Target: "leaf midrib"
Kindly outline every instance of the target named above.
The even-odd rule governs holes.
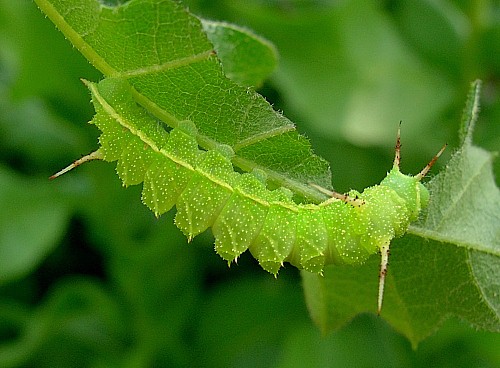
[[[71,27],[66,21],[63,15],[59,13],[57,9],[48,1],[44,0],[35,0],[35,2],[38,6],[66,37],[71,42],[73,46],[79,50],[82,55],[84,55],[91,64],[105,75],[112,75],[118,72],[106,62],[104,58],[100,55],[84,40],[82,36]]]
[[[182,67],[208,59],[215,52],[211,49],[188,57],[171,60],[167,62],[160,64],[151,65],[149,66],[131,70],[121,71],[120,72],[116,71],[115,74],[109,75],[109,77],[114,78],[124,78],[124,79],[158,73],[164,71],[170,70]]]
[[[457,238],[453,238],[450,234],[444,234],[438,231],[428,229],[413,225],[410,225],[407,232],[409,234],[415,235],[425,239],[432,240],[452,245],[485,253],[500,257],[500,249],[485,246],[480,242],[473,242],[468,239],[465,241],[462,239]]]

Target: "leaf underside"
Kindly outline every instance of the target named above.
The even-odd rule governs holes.
[[[226,78],[218,58],[214,54],[214,47],[209,41],[199,20],[185,11],[184,7],[173,1],[162,2],[146,0],[131,1],[124,6],[108,7],[94,1],[40,1],[36,2],[66,36],[105,76],[128,81],[132,89],[134,99],[150,113],[172,128],[187,120],[192,121],[197,129],[197,142],[203,149],[214,149],[222,144],[231,146],[235,154],[232,160],[234,165],[248,172],[258,168],[266,172],[269,181],[276,185],[288,187],[299,197],[316,203],[326,197],[306,184],[310,181],[326,188],[331,188],[331,176],[327,162],[313,154],[308,140],[297,133],[292,122],[276,111],[257,93]]]

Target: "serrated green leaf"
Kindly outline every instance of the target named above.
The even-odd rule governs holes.
[[[173,1],[133,0],[124,5],[113,7],[104,5],[94,0],[50,1],[36,0],[37,4],[89,61],[108,77],[123,79],[131,85],[134,98],[150,113],[172,127],[177,127],[181,121],[191,120],[198,129],[197,141],[204,149],[212,149],[222,143],[232,147],[236,154],[232,161],[237,166],[248,172],[258,167],[267,172],[270,181],[290,187],[304,197],[317,201],[324,198],[306,184],[305,179],[327,188],[332,187],[328,163],[313,154],[308,141],[297,133],[293,124],[275,110],[258,94],[227,79],[199,20],[185,11],[181,5]],[[294,162],[287,162],[289,156],[294,156]]]
[[[464,145],[453,156],[445,169],[428,184],[431,195],[431,202],[425,217],[417,223],[410,226],[407,236],[392,243],[389,273],[382,315],[398,330],[408,337],[414,346],[432,333],[450,316],[455,316],[468,322],[476,328],[500,332],[500,227],[500,190],[496,187],[492,171],[492,162],[494,155],[472,145],[472,130],[477,113],[477,109],[465,109],[471,113],[466,119],[468,128],[464,133]],[[368,263],[358,268],[328,267],[323,278],[303,272],[306,297],[311,314],[318,325],[325,331],[339,328],[358,313],[369,311],[375,312],[372,300],[376,295],[376,283],[378,268],[378,257],[371,257]],[[469,100],[477,101],[479,92],[474,82]]]

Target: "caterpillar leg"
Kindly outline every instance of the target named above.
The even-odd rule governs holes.
[[[388,268],[388,262],[390,251],[389,247],[390,243],[388,242],[381,247],[381,260],[379,276],[379,280],[378,301],[378,306],[377,313],[379,316],[382,308],[384,292],[385,283],[385,279],[387,274]]]

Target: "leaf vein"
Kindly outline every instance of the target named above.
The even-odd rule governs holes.
[[[412,234],[424,238],[434,240],[439,242],[457,246],[489,254],[500,257],[500,249],[493,248],[486,246],[479,242],[476,243],[471,241],[468,239],[466,240],[453,238],[450,234],[443,234],[437,231],[433,230],[427,230],[418,226],[410,225],[407,232],[408,234]]]
[[[461,200],[466,193],[473,184],[476,178],[481,177],[480,175],[483,170],[488,170],[488,164],[491,163],[491,159],[486,159],[479,165],[474,165],[475,170],[472,174],[468,176],[468,179],[461,188],[457,195],[454,195],[454,200],[450,202],[450,204],[442,214],[441,219],[436,225],[434,229],[438,230],[445,224],[449,214],[453,212],[459,204]]]
[[[263,132],[259,133],[244,139],[235,144],[233,148],[235,152],[245,147],[273,137],[278,136],[290,131],[294,131],[295,127],[292,123],[287,125],[282,126]]]
[[[110,75],[110,77],[123,78],[127,79],[129,78],[151,74],[155,74],[161,72],[178,68],[202,61],[207,59],[214,54],[213,50],[209,50],[190,56],[169,61],[163,63],[126,71],[115,71],[115,73]]]

